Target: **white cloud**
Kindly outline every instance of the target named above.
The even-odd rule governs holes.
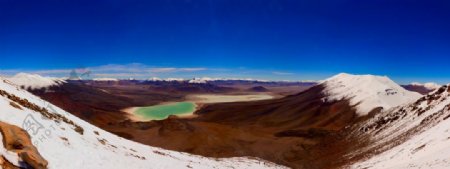
[[[144,77],[148,76],[148,74],[130,73],[93,73],[95,74],[91,74],[95,77],[110,78],[114,77],[117,78],[126,78],[131,77],[135,78]]]
[[[154,68],[150,69],[150,72],[155,73],[163,73],[174,72],[178,69],[176,68]]]
[[[181,72],[189,72],[204,71],[209,69],[205,68],[178,68],[169,67],[165,68],[152,68],[151,67],[150,72],[155,73],[164,73]]]
[[[294,75],[294,73],[286,72],[275,71],[273,72],[272,73],[272,74],[279,75]]]
[[[27,73],[38,74],[43,76],[56,77],[70,77],[73,70],[79,75],[83,75],[83,78],[128,78],[130,77],[138,79],[147,79],[150,77],[159,77],[164,78],[173,77],[189,79],[196,77],[205,77],[207,76],[221,78],[227,78],[234,77],[242,79],[258,79],[281,80],[293,80],[294,73],[275,70],[253,69],[243,68],[245,67],[233,68],[187,67],[168,67],[154,66],[137,63],[133,63],[129,64],[111,64],[88,67],[82,67],[71,69],[55,69],[33,70],[12,69],[6,70],[0,70],[0,74],[10,76],[22,72]]]
[[[204,71],[208,69],[206,68],[180,68],[179,71],[190,72],[200,71]]]

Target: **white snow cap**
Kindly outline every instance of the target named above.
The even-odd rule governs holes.
[[[165,81],[184,81],[184,79],[182,78],[169,78],[165,79]]]
[[[162,79],[157,77],[153,77],[148,79],[150,81],[162,81]]]
[[[350,100],[350,104],[355,105],[359,116],[367,115],[373,108],[381,107],[385,110],[394,107],[414,101],[421,97],[419,93],[408,91],[403,88],[385,76],[363,75],[354,75],[342,73],[325,80],[321,84],[325,86],[324,92],[327,95],[327,99],[331,101],[335,100],[348,99]]]
[[[429,90],[433,90],[437,89],[441,87],[441,85],[431,82],[425,83],[424,84],[416,82],[412,82],[414,83],[411,83],[411,85],[416,86],[422,86],[428,89]]]
[[[208,158],[179,152],[171,151],[145,145],[124,139],[94,126],[22,89],[8,83],[0,77],[0,89],[23,100],[25,99],[32,104],[47,109],[51,115],[58,115],[74,123],[71,124],[64,121],[57,122],[53,119],[42,118],[41,113],[29,109],[25,107],[16,108],[9,103],[16,101],[8,99],[8,97],[0,95],[0,120],[6,123],[18,126],[25,129],[29,134],[34,145],[42,156],[47,160],[49,169],[77,169],[84,168],[89,169],[102,168],[121,169],[126,168],[139,169],[190,168],[269,168],[286,168],[269,162],[246,158],[226,158],[222,159]],[[0,154],[3,155],[15,165],[17,162],[17,158],[0,146]],[[75,125],[80,126],[84,131],[82,135],[74,130]]]
[[[6,79],[12,83],[16,85],[25,87],[26,88],[36,89],[45,88],[52,86],[57,86],[67,82],[63,80],[58,78],[48,77],[44,77],[37,74],[19,73],[14,76]]]
[[[207,83],[208,80],[205,80],[201,78],[194,78],[188,81],[190,83]]]
[[[95,78],[92,80],[97,81],[120,81],[118,79],[114,78]]]
[[[204,77],[200,78],[194,78],[190,80],[189,79],[189,83],[207,83],[209,81],[213,81],[224,80],[221,78],[213,78],[207,77]]]

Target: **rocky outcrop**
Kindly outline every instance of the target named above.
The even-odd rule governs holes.
[[[16,126],[12,125],[2,122],[0,122],[0,131],[2,135],[3,139],[3,145],[7,150],[11,152],[16,153],[19,158],[19,162],[20,166],[15,167],[26,168],[43,169],[47,168],[48,162],[41,156],[36,148],[32,144],[30,137],[26,131]],[[2,156],[4,163],[1,165],[5,165],[10,167],[15,162],[8,161]]]
[[[256,87],[249,88],[248,91],[255,92],[266,92],[270,91],[266,88],[262,86],[254,86]]]
[[[173,132],[180,131],[186,132],[193,131],[194,129],[188,122],[180,120],[177,116],[171,115],[166,119],[159,122],[161,126],[159,130],[159,134],[163,136]]]

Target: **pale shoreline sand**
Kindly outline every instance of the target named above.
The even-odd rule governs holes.
[[[131,120],[135,122],[140,121],[142,121],[141,117],[140,119],[136,114],[133,113],[139,108],[141,107],[131,107],[129,108],[123,109],[122,112],[125,112],[127,117]]]
[[[218,103],[237,102],[246,102],[251,101],[266,100],[275,98],[274,96],[267,94],[259,94],[239,95],[225,95],[205,94],[197,94],[193,95],[189,95],[185,98],[193,102],[200,103]]]

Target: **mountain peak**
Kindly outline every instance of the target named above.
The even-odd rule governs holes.
[[[44,77],[37,74],[19,73],[15,75],[15,76],[7,78],[6,79],[12,83],[19,86],[26,88],[37,89],[60,85],[60,84],[65,83],[65,81],[57,78],[48,77]]]
[[[408,91],[397,84],[386,76],[364,75],[354,75],[345,73],[341,73],[325,80],[321,83],[325,88],[324,92],[327,96],[327,100],[334,100],[349,99],[350,103],[356,107],[358,115],[366,115],[375,108],[380,107],[387,109],[417,100],[421,95],[417,93]]]

